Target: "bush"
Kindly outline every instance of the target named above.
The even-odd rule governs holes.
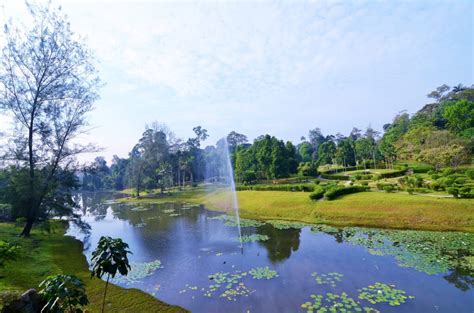
[[[333,200],[343,195],[361,192],[368,191],[369,189],[368,187],[362,186],[351,186],[347,187],[337,187],[329,189],[324,195],[328,200]]]
[[[364,181],[359,181],[359,183],[363,186],[368,186],[369,182],[370,181],[362,180]]]
[[[383,191],[381,190],[385,190],[385,187],[389,186],[392,187],[392,191],[393,190],[395,189],[397,185],[392,183],[377,183],[376,186],[377,189]]]
[[[350,177],[345,175],[332,174],[328,174],[322,173],[320,176],[325,179],[334,180],[350,180]]]
[[[466,169],[465,175],[471,179],[474,180],[474,169],[468,169],[467,171]]]
[[[246,183],[251,183],[255,182],[257,178],[255,172],[256,171],[250,170],[246,170],[248,171],[244,171],[244,174],[243,172],[240,178],[239,176],[241,182]]]
[[[404,176],[406,173],[406,169],[402,169],[404,170],[394,171],[395,172],[382,173],[378,174],[379,179],[382,178],[391,178],[395,177]]]
[[[326,191],[325,189],[319,186],[317,186],[319,187],[314,189],[316,190],[312,192],[309,196],[311,200],[318,200],[322,198],[323,198],[324,194]]]
[[[457,198],[459,195],[459,189],[454,187],[449,187],[448,189],[447,187],[447,192],[452,195],[453,195],[453,197]]]
[[[413,165],[409,167],[412,169],[413,173],[426,173],[430,171],[431,170],[433,170],[433,166],[425,164],[419,164],[417,165]]]
[[[388,193],[390,193],[394,191],[394,187],[391,185],[387,185],[383,187],[383,190]]]
[[[407,192],[411,195],[413,195],[414,191],[414,189],[412,188],[407,188]]]

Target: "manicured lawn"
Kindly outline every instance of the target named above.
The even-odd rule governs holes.
[[[474,201],[470,199],[441,198],[397,193],[373,192],[366,192],[348,195],[332,201],[311,201],[307,193],[297,192],[256,191],[238,191],[238,197],[241,215],[246,218],[261,219],[279,219],[300,221],[312,223],[324,223],[339,226],[361,226],[408,229],[443,230],[452,230],[474,232]],[[143,199],[137,201],[148,202],[167,202],[174,201],[191,202],[204,204],[210,209],[227,211],[231,212],[229,201],[230,197],[228,193],[220,191],[204,193],[202,188],[196,191],[188,190],[182,193],[176,193],[172,196],[166,196],[159,199]]]
[[[55,233],[48,235],[34,230],[31,238],[20,238],[16,235],[21,230],[8,223],[0,223],[0,240],[18,243],[22,248],[22,254],[20,259],[6,263],[5,267],[0,269],[0,291],[16,291],[23,292],[30,288],[37,288],[38,284],[48,275],[59,274],[74,274],[83,280],[86,284],[86,288],[90,304],[87,308],[87,312],[100,312],[105,282],[99,279],[91,279],[86,259],[82,252],[82,243],[72,237],[64,236],[64,225],[58,225]],[[180,307],[168,305],[137,289],[125,289],[109,283],[107,298],[106,312],[188,312]]]

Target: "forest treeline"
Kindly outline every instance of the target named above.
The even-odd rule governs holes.
[[[215,144],[201,148],[201,142],[208,138],[207,130],[200,126],[193,128],[195,136],[186,140],[179,139],[165,126],[155,123],[148,126],[142,136],[126,158],[113,157],[110,167],[103,157],[98,157],[81,172],[82,187],[86,190],[117,189],[134,188],[139,195],[141,190],[181,186],[205,180],[218,182],[225,167],[225,152],[229,150],[236,181],[243,183],[251,183],[258,180],[268,180],[288,177],[293,175],[308,176],[317,176],[317,170],[320,165],[373,167],[378,166],[393,168],[396,161],[414,161],[426,163],[437,169],[445,167],[453,167],[472,162],[474,130],[474,88],[460,85],[451,88],[444,84],[428,95],[433,101],[411,116],[405,112],[397,114],[391,123],[385,124],[381,133],[369,127],[363,130],[354,127],[349,134],[324,135],[319,128],[310,130],[307,137],[301,137],[301,142],[295,144],[290,141],[284,141],[268,134],[260,136],[250,143],[245,135],[233,131]]]

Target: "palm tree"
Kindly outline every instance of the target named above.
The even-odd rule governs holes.
[[[102,311],[103,313],[104,311],[107,289],[110,277],[114,278],[117,272],[117,271],[122,275],[126,276],[131,268],[128,259],[127,254],[132,253],[129,249],[129,245],[121,240],[120,238],[114,239],[110,237],[102,236],[99,241],[96,249],[92,254],[92,272],[91,276],[101,278],[105,274],[107,274],[106,286],[104,291]]]

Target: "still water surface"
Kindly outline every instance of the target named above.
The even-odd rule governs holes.
[[[82,213],[92,229],[88,236],[81,235],[73,227],[69,232],[85,242],[85,254],[89,261],[92,252],[101,236],[119,237],[129,244],[133,253],[130,257],[133,269],[128,278],[117,278],[114,283],[127,287],[139,288],[168,303],[179,305],[193,312],[307,312],[314,304],[314,312],[326,306],[330,313],[330,307],[338,308],[335,312],[357,312],[361,310],[387,312],[474,312],[474,235],[461,233],[377,230],[364,228],[335,228],[322,226],[288,225],[279,223],[258,225],[244,220],[242,232],[244,238],[267,240],[245,242],[241,250],[234,221],[221,218],[222,213],[208,211],[204,207],[175,203],[139,205],[114,203],[113,196],[104,194],[82,194]],[[375,303],[358,297],[368,291]],[[301,308],[305,302],[310,308]],[[267,267],[259,274],[256,270]],[[400,295],[409,297],[401,300]],[[317,294],[323,297],[318,301]]]

